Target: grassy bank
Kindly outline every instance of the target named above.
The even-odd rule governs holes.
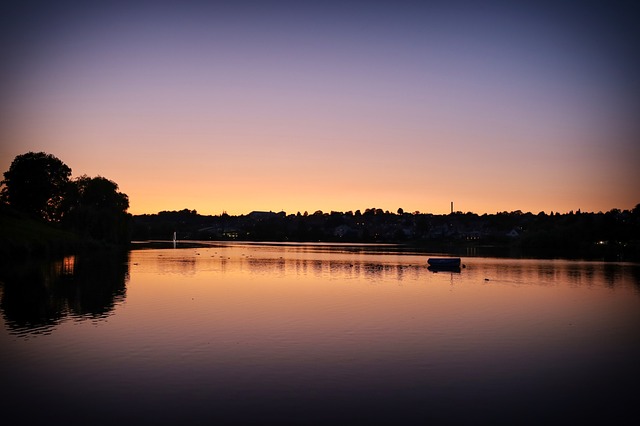
[[[60,229],[53,225],[42,222],[8,209],[1,209],[0,214],[0,263],[7,263],[35,257],[43,257],[74,252],[95,248],[104,247],[102,243],[90,240],[84,239],[70,231]]]

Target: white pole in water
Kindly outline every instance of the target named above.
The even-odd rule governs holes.
[[[174,230],[173,237],[173,245],[175,249],[176,246],[176,240],[177,242],[176,233]]]

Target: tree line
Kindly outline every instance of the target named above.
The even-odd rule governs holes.
[[[344,212],[339,211],[289,214],[282,212],[253,212],[247,215],[233,216],[224,213],[216,216],[199,215],[196,210],[167,211],[151,214],[133,216],[133,240],[168,240],[176,233],[179,240],[218,240],[298,242],[397,243],[437,250],[454,251],[477,247],[485,251],[487,255],[496,254],[487,250],[495,248],[514,250],[524,255],[565,256],[616,259],[640,259],[640,204],[630,210],[613,209],[607,212],[585,213],[580,211],[565,213],[525,213],[518,211],[479,215],[471,212],[458,212],[440,215],[416,212],[408,213],[400,208],[395,213],[376,208]]]
[[[287,214],[283,212],[255,212],[234,217],[227,214],[205,216],[188,209],[133,216],[127,212],[129,205],[128,195],[120,192],[116,183],[102,176],[91,177],[84,175],[72,179],[72,169],[55,156],[42,152],[29,152],[15,157],[0,184],[0,237],[6,238],[8,228],[19,222],[6,220],[10,216],[26,217],[33,221],[28,224],[32,234],[40,234],[54,228],[57,233],[50,232],[50,240],[60,241],[73,234],[81,239],[119,245],[127,244],[132,240],[169,240],[176,232],[179,239],[314,242],[400,243],[428,247],[451,247],[495,246],[543,251],[561,251],[572,255],[610,253],[640,258],[640,203],[630,210],[613,209],[607,212],[585,213],[580,211],[565,213],[525,213],[518,211],[479,215],[471,212],[439,215],[417,212],[409,213],[400,208],[395,213],[373,207],[362,210]]]
[[[129,207],[128,195],[120,192],[116,183],[102,176],[91,177],[84,175],[72,179],[72,169],[55,156],[44,152],[28,152],[15,157],[1,182],[0,199],[3,214],[23,217],[48,224],[55,228],[71,232],[81,238],[119,245],[129,243],[131,216],[127,211]]]

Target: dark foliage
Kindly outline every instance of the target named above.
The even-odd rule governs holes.
[[[480,215],[460,212],[444,215],[399,212],[393,213],[374,208],[363,211],[324,213],[320,210],[312,214],[290,214],[270,212],[256,212],[240,216],[204,216],[188,209],[151,215],[134,216],[133,240],[168,240],[176,232],[180,240],[219,240],[378,243],[399,243],[427,248],[452,251],[473,248],[482,248],[485,253],[495,254],[490,248],[508,250],[509,255],[531,255],[615,259],[640,259],[640,204],[632,210],[613,210],[602,213],[532,214],[519,211]]]
[[[74,181],[66,201],[66,212],[64,224],[85,237],[120,244],[129,242],[129,225],[130,215],[126,212],[129,206],[128,195],[119,192],[117,183],[100,176],[93,178],[84,175]]]
[[[2,204],[0,214],[3,224],[12,224],[11,228],[1,228],[0,239],[9,250],[17,249],[23,253],[32,254],[53,250],[79,244],[83,247],[91,246],[86,242],[99,242],[107,244],[127,244],[130,240],[130,223],[131,215],[127,213],[129,202],[127,195],[119,192],[115,182],[100,176],[92,178],[85,175],[70,181],[71,169],[55,156],[41,152],[37,153],[29,152],[15,158],[9,170],[5,172],[1,190]]]
[[[68,187],[69,179],[71,175],[71,169],[55,156],[42,152],[30,152],[17,156],[4,174],[2,193],[3,200],[17,210],[30,215],[52,222],[59,221],[63,214],[62,206]]]

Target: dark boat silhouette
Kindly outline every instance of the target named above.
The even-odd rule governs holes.
[[[446,266],[455,267],[455,266],[459,267],[461,264],[461,259],[459,258],[448,257],[446,258],[429,258],[427,261],[430,266]]]
[[[441,271],[460,272],[461,258],[448,258],[430,258],[426,261],[429,265],[428,270],[436,272]]]

